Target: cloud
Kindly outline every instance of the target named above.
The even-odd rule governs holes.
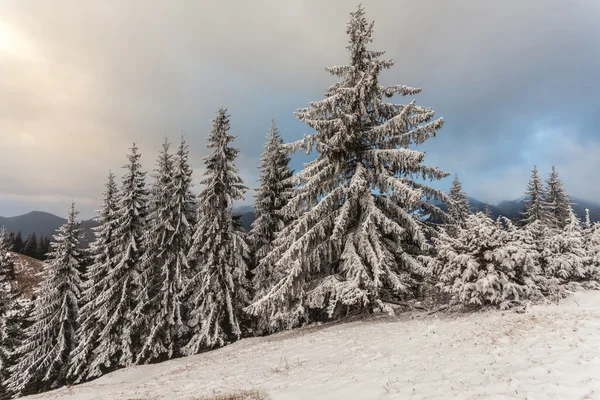
[[[164,135],[176,141],[183,132],[189,140],[194,168],[201,170],[204,144],[216,108],[226,106],[232,114],[232,130],[243,153],[237,164],[248,186],[255,187],[259,158],[271,118],[275,118],[285,139],[295,140],[309,129],[293,117],[294,110],[322,97],[326,87],[335,81],[323,68],[346,62],[345,24],[355,5],[342,0],[281,2],[277,0],[244,2],[230,0],[149,2],[143,0],[90,2],[74,0],[4,0],[0,24],[13,40],[10,52],[0,45],[0,152],[1,196],[29,196],[84,199],[83,216],[90,216],[109,168],[118,173],[133,140],[139,143],[145,167],[150,171]],[[489,199],[511,197],[535,163],[560,163],[573,195],[598,196],[588,183],[569,172],[586,159],[598,143],[597,122],[600,56],[596,39],[600,34],[600,3],[551,0],[484,2],[477,0],[438,1],[364,0],[368,18],[376,20],[374,46],[396,60],[396,66],[382,75],[382,82],[424,87],[417,102],[434,108],[447,122],[437,138],[424,146],[427,162],[460,174],[470,194]],[[532,139],[540,129],[568,126],[576,144],[586,143],[582,154],[573,149],[568,157],[554,141],[542,153]],[[44,208],[44,200],[36,203],[4,203],[4,209],[25,211],[33,205]],[[298,169],[303,158],[295,158],[294,167]]]

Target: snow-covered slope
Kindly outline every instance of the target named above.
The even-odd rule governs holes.
[[[42,272],[44,263],[42,261],[16,253],[12,253],[16,258],[15,269],[17,282],[19,291],[21,291],[26,298],[31,298],[35,289],[41,280],[42,279],[41,272]]]
[[[495,311],[466,314],[404,314],[398,317],[306,328],[269,337],[248,339],[212,352],[155,365],[134,367],[116,372],[89,383],[36,396],[37,399],[198,399],[214,393],[227,393],[240,389],[262,389],[274,400],[309,399],[435,399],[439,398],[600,399],[600,292],[587,291],[578,293],[556,305],[535,306],[525,314]]]

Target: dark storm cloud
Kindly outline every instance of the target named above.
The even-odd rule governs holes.
[[[333,82],[323,67],[346,62],[345,24],[356,3],[345,1],[142,1],[4,0],[0,20],[0,33],[9,31],[11,39],[0,45],[0,133],[3,156],[0,160],[0,206],[9,213],[35,206],[61,214],[72,197],[81,202],[84,214],[91,215],[108,169],[119,170],[130,142],[139,141],[147,169],[151,169],[163,136],[168,135],[175,142],[183,132],[190,142],[194,167],[201,174],[204,143],[215,109],[226,105],[232,115],[232,130],[242,151],[238,165],[249,186],[254,186],[262,143],[272,117],[276,119],[285,139],[296,140],[308,128],[295,120],[292,111],[322,97],[325,88]],[[369,18],[376,20],[375,48],[387,51],[387,56],[396,59],[396,66],[383,74],[382,82],[424,87],[416,101],[434,108],[447,122],[442,132],[426,146],[427,162],[460,174],[470,195],[492,201],[521,194],[533,163],[545,173],[554,162],[574,195],[600,199],[600,185],[594,185],[594,173],[600,166],[600,134],[597,130],[600,54],[598,47],[600,7],[598,2],[541,0],[517,1],[363,1]]]

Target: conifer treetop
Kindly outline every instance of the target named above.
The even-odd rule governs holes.
[[[459,224],[463,224],[470,213],[469,210],[469,202],[468,198],[466,194],[462,188],[462,184],[459,179],[458,175],[455,175],[448,196],[449,200],[448,207],[448,211],[451,217]]]

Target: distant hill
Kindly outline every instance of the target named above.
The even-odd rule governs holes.
[[[524,198],[519,199],[511,200],[505,200],[497,204],[490,204],[489,208],[494,218],[502,215],[516,221],[524,209],[525,205]],[[590,218],[592,222],[600,221],[600,204],[572,197],[573,209],[576,215],[583,221],[585,217],[585,208],[589,209],[590,213]],[[479,200],[469,197],[469,203],[471,211],[483,211],[485,208],[485,203]],[[447,208],[445,204],[443,204],[439,207],[445,211]]]
[[[23,237],[26,237],[30,234],[35,232],[37,236],[52,236],[57,228],[61,226],[66,220],[53,214],[39,211],[34,211],[27,214],[13,217],[0,217],[0,226],[4,226],[8,232],[16,232],[21,231]]]
[[[46,236],[52,238],[56,230],[66,222],[66,219],[46,212],[38,211],[33,211],[23,215],[12,217],[0,217],[0,227],[4,226],[8,232],[12,232],[16,233],[20,231],[24,239],[30,234],[35,232],[37,236]],[[91,228],[99,225],[94,219],[82,221],[82,227],[84,230],[84,241],[87,243],[93,239],[93,234]]]
[[[514,219],[518,219],[525,206],[525,202],[524,199],[518,199],[514,200],[505,200],[490,208],[495,216],[502,215]],[[571,200],[575,214],[583,221],[585,217],[585,208],[589,209],[590,213],[590,218],[592,222],[600,221],[600,204],[593,202],[576,198],[571,198]],[[477,207],[472,204],[473,209]]]

